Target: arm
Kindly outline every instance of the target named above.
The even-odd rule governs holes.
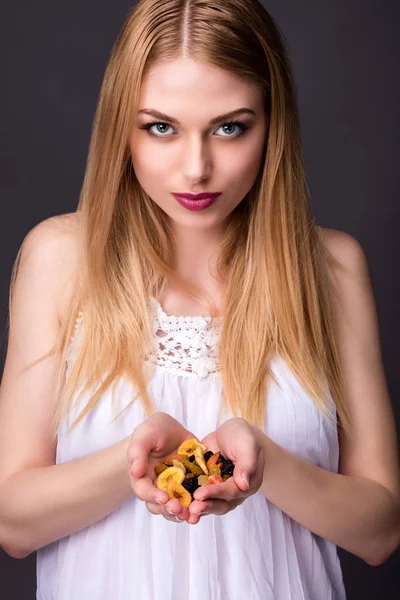
[[[0,389],[0,544],[12,557],[24,556],[43,545],[88,525],[101,518],[126,499],[131,494],[126,455],[127,441],[123,441],[86,457],[55,466],[56,445],[51,422],[52,409],[55,398],[55,381],[61,358],[56,353],[26,370],[27,366],[49,351],[54,346],[65,309],[67,292],[71,295],[71,285],[77,271],[77,243],[70,217],[59,219],[53,218],[42,222],[29,232],[23,243],[10,308],[12,317],[5,364]]]
[[[331,250],[345,266],[345,274],[339,281],[338,338],[351,424],[350,431],[340,437],[339,473],[334,473],[319,467],[281,447],[259,429],[238,418],[231,419],[223,423],[216,432],[205,438],[214,451],[219,449],[236,463],[233,477],[223,484],[204,487],[195,491],[195,500],[190,507],[190,523],[197,523],[201,511],[217,514],[225,514],[240,504],[249,496],[258,491],[292,518],[316,534],[331,541],[358,556],[371,565],[382,564],[400,545],[400,480],[396,428],[381,359],[376,315],[365,255],[355,238],[335,231],[334,239],[330,237]],[[243,472],[250,473],[250,485],[248,490],[243,481]]]
[[[319,467],[281,447],[257,429],[258,435],[265,452],[265,466],[263,483],[259,491],[270,501],[306,528],[361,558],[371,565],[378,565],[385,561],[398,546],[400,538],[400,499],[380,483],[361,476],[348,476],[331,472]]]
[[[400,481],[396,428],[382,361],[376,305],[366,255],[357,240],[345,233],[335,230],[323,229],[324,244],[346,268],[333,282],[337,291],[337,331],[339,350],[344,376],[347,402],[352,420],[352,431],[339,437],[340,449],[339,473],[328,472],[288,452],[264,437],[263,444],[266,451],[266,464],[262,493],[296,520],[317,534],[330,540],[373,565],[379,564],[387,559],[400,544]]]
[[[130,438],[125,438],[119,442],[87,456],[61,464],[34,468],[13,474],[0,484],[0,543],[4,550],[15,558],[22,558],[48,544],[94,523],[108,514],[133,495],[128,470],[127,454]]]

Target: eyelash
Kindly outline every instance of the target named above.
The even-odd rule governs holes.
[[[161,124],[162,125],[166,125],[170,128],[172,126],[167,123],[158,121],[154,121],[140,126],[140,129],[148,131],[149,135],[160,138],[166,138],[171,136],[169,135],[155,134],[150,131],[151,127]],[[241,136],[249,127],[243,123],[239,121],[227,121],[222,124],[218,129],[226,125],[233,125],[239,127],[241,131],[238,135],[234,136],[227,135],[222,137],[227,137],[227,138],[231,137],[236,138]]]

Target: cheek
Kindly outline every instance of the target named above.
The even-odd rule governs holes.
[[[248,191],[256,178],[262,164],[263,152],[263,148],[254,150],[244,151],[238,158],[238,159],[231,163],[229,167],[229,172],[234,175],[234,181],[237,187],[241,192],[244,190]]]
[[[168,165],[164,155],[163,157],[158,157],[153,147],[145,144],[140,144],[140,147],[131,147],[131,158],[133,167],[137,178],[143,187],[159,187],[160,183],[164,180],[168,173]]]

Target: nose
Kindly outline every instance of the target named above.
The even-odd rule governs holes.
[[[206,141],[198,137],[193,137],[183,146],[182,165],[183,177],[191,184],[195,184],[204,180],[206,180],[210,177],[212,166],[212,161],[209,148]]]

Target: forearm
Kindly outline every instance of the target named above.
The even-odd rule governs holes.
[[[258,430],[265,452],[265,466],[263,483],[259,491],[270,501],[286,513],[293,519],[317,535],[328,540],[363,559],[369,564],[380,564],[394,551],[398,543],[400,526],[400,503],[385,487],[376,482],[360,477],[343,475],[326,470],[284,449]]]
[[[22,557],[52,542],[97,522],[116,508],[133,495],[128,476],[127,450],[129,443],[129,437],[124,440],[82,458],[55,465],[30,469],[11,476],[0,485],[0,543],[7,552],[11,548],[17,557]]]

